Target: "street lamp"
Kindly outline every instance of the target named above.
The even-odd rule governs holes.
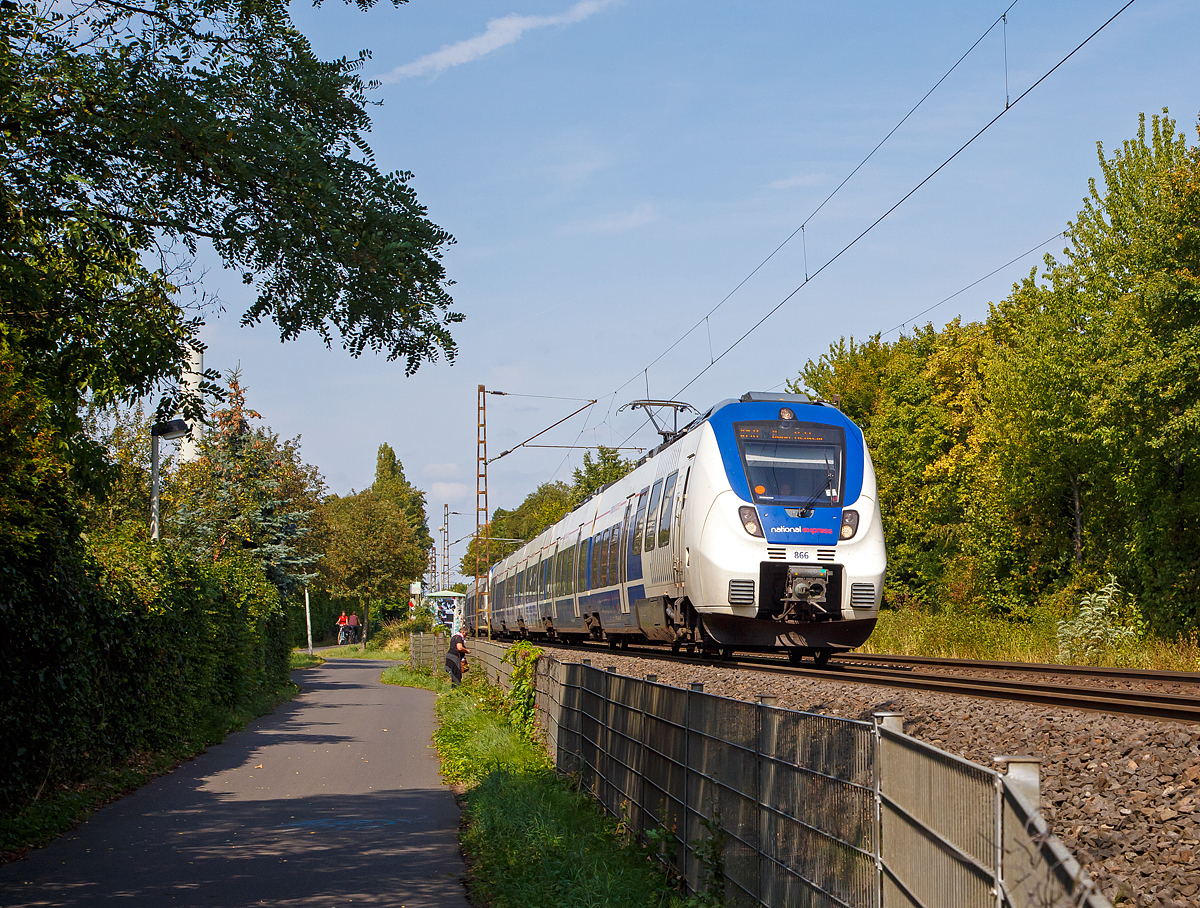
[[[187,422],[181,418],[154,424],[151,429],[152,462],[151,467],[151,505],[150,528],[152,541],[160,539],[159,494],[159,439],[173,440],[181,438],[189,434],[190,428]]]

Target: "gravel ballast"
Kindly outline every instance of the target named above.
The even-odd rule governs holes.
[[[979,698],[921,692],[847,682],[783,676],[741,667],[675,662],[621,654],[606,649],[553,646],[546,652],[564,662],[590,661],[603,669],[614,665],[619,673],[636,677],[655,672],[660,683],[681,687],[699,680],[707,693],[753,701],[761,694],[775,695],[778,707],[865,720],[881,709],[905,714],[905,732],[988,768],[996,755],[1032,755],[1042,758],[1042,811],[1054,831],[1113,904],[1164,907],[1200,906],[1200,726]]]

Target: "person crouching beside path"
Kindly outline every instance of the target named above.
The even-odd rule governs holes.
[[[451,638],[449,649],[446,656],[446,667],[451,679],[452,686],[457,686],[461,683],[464,665],[465,657],[470,651],[466,648],[464,638],[461,632],[455,632]]]

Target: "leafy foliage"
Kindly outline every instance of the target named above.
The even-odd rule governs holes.
[[[330,344],[335,332],[352,356],[369,349],[403,360],[410,375],[423,362],[456,353],[447,326],[456,322],[440,257],[452,237],[429,221],[404,172],[380,174],[363,136],[370,126],[360,71],[366,57],[322,62],[291,23],[286,3],[231,0],[158,0],[150,5],[79,1],[53,4],[10,3],[0,25],[0,285],[0,318],[10,339],[37,357],[49,393],[62,402],[61,415],[72,418],[82,389],[101,402],[132,400],[165,385],[160,416],[176,411],[181,393],[177,383],[200,324],[174,301],[175,281],[201,242],[208,243],[258,294],[241,319],[245,325],[272,319],[285,340],[314,329]]]
[[[425,493],[408,482],[403,471],[403,467],[391,446],[384,442],[378,449],[375,478],[371,488],[378,494],[396,504],[404,513],[413,530],[417,544],[423,551],[434,545],[428,526],[426,510]]]
[[[1134,603],[1122,602],[1122,591],[1115,577],[1110,575],[1108,583],[1102,588],[1083,596],[1076,617],[1058,623],[1058,638],[1061,655],[1068,663],[1086,665],[1104,664],[1108,660],[1118,665],[1145,630],[1145,624],[1137,618]]]
[[[260,415],[246,406],[245,392],[235,371],[229,375],[229,407],[214,412],[214,427],[201,441],[199,459],[181,466],[170,494],[176,503],[175,514],[168,524],[171,540],[197,559],[218,560],[230,553],[248,554],[260,561],[269,580],[284,594],[294,592],[316,576],[314,567],[319,555],[305,543],[323,485],[319,472],[300,461],[298,439],[282,443],[273,432],[249,424]]]
[[[321,565],[324,586],[334,597],[360,600],[364,608],[364,637],[368,633],[370,622],[369,610],[371,601],[407,599],[408,583],[420,577],[425,567],[425,552],[420,546],[403,510],[395,501],[370,489],[347,497],[331,496],[322,503],[321,512],[327,531],[325,557]]]
[[[8,680],[0,696],[8,730],[0,744],[0,802],[13,806],[28,802],[39,790],[72,781],[137,749],[170,747],[181,742],[218,740],[231,725],[263,709],[288,682],[288,647],[278,593],[253,561],[232,557],[217,563],[199,563],[148,541],[145,533],[131,532],[92,540],[90,552],[75,538],[44,539],[38,548],[19,557],[0,559],[0,632],[8,643],[0,652],[0,669]]]
[[[1078,218],[1066,230],[1069,245],[1061,262],[1047,255],[1040,279],[1036,269],[990,310],[986,322],[921,328],[893,342],[844,340],[805,367],[793,387],[809,387],[825,398],[840,393],[844,410],[863,426],[876,466],[889,549],[888,603],[1028,618],[1039,600],[1065,612],[1062,595],[1109,573],[1124,579],[1158,632],[1170,635],[1200,629],[1200,569],[1194,557],[1200,535],[1200,148],[1188,145],[1164,111],[1110,156],[1098,147],[1103,183],[1093,182]]]
[[[597,450],[597,457],[593,460],[590,451],[584,451],[582,468],[576,468],[573,472],[572,507],[576,506],[603,487],[621,478],[633,469],[635,462],[621,457],[617,449],[599,446]]]
[[[590,451],[585,452],[582,467],[574,470],[572,485],[557,481],[543,483],[528,495],[519,507],[513,510],[495,508],[488,529],[490,537],[488,548],[489,558],[480,560],[484,570],[518,549],[524,543],[498,540],[532,540],[545,529],[558,521],[592,494],[604,486],[621,478],[633,469],[634,462],[620,457],[617,449],[600,446],[594,460]],[[476,568],[476,541],[472,538],[460,562],[459,571],[466,576],[474,576]]]
[[[506,695],[508,717],[514,729],[528,741],[536,743],[539,737],[536,721],[536,667],[544,650],[522,640],[505,649],[503,661],[514,666],[509,682],[509,689]]]
[[[489,558],[480,560],[485,570],[519,548],[523,543],[503,540],[532,540],[546,528],[561,519],[573,506],[573,493],[571,487],[561,482],[548,482],[541,485],[526,497],[520,506],[512,510],[495,508],[487,530],[489,535],[488,550]],[[476,540],[472,537],[460,562],[459,571],[466,576],[474,576],[476,568]]]

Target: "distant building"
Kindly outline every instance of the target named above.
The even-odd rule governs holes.
[[[203,425],[197,421],[191,421],[191,434],[180,439],[177,462],[182,463],[195,461],[199,456],[199,444],[202,435]],[[204,360],[203,351],[193,347],[189,359],[188,367],[183,376],[184,387],[198,394],[204,368]]]

